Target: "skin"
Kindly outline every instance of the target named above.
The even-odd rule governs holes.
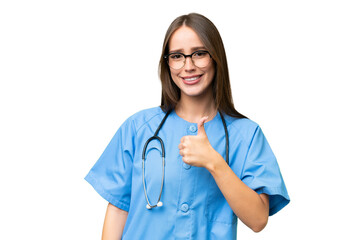
[[[255,232],[260,232],[267,224],[269,212],[269,200],[266,194],[258,194],[241,181],[227,164],[220,154],[212,147],[207,137],[204,127],[204,123],[214,117],[217,111],[215,108],[211,85],[215,71],[213,62],[204,68],[199,68],[193,64],[190,58],[187,58],[185,65],[182,69],[177,70],[171,69],[171,75],[174,82],[181,89],[181,98],[175,109],[178,115],[188,121],[198,123],[198,134],[195,136],[184,136],[178,146],[183,161],[189,165],[206,168],[212,175],[225,198],[234,212],[241,221]],[[170,40],[169,45],[170,52],[180,50],[185,54],[191,54],[195,48],[204,47],[196,32],[187,26],[183,26],[174,32]],[[186,85],[183,80],[185,76],[202,75],[200,82],[193,85]]]
[[[212,116],[216,112],[215,107],[215,103],[212,96],[211,83],[215,75],[215,69],[212,60],[209,65],[203,68],[199,68],[195,66],[190,58],[186,58],[185,66],[182,69],[176,70],[170,68],[170,74],[174,83],[178,86],[181,91],[181,97],[175,108],[177,114],[184,119],[190,122],[196,122],[203,116]],[[190,54],[197,50],[206,50],[203,44],[196,33],[191,28],[183,26],[174,32],[169,42],[169,52],[180,52],[186,54]],[[184,83],[183,79],[189,76],[198,76],[201,75],[201,81],[193,85],[188,85]]]
[[[199,68],[193,64],[191,58],[186,58],[185,66],[182,69],[176,70],[170,68],[170,73],[174,83],[178,86],[181,91],[181,97],[175,108],[177,115],[186,120],[198,124],[198,134],[195,136],[184,136],[178,145],[179,151],[183,161],[189,165],[206,168],[212,175],[225,198],[234,212],[241,221],[255,232],[259,232],[267,225],[269,210],[269,200],[266,194],[258,194],[241,181],[226,163],[220,154],[213,149],[207,137],[204,127],[204,123],[211,120],[217,113],[212,91],[211,84],[215,74],[215,70],[213,62],[203,68]],[[169,42],[169,52],[181,52],[187,55],[199,49],[205,49],[203,44],[195,31],[185,25],[174,32]],[[102,240],[117,240],[121,239],[128,213],[116,207],[109,203],[106,213],[103,230]],[[185,84],[183,79],[190,76],[201,76],[200,82],[190,85]]]
[[[120,240],[122,235],[128,214],[128,212],[118,208],[115,206],[109,203],[107,209],[105,217],[102,235],[102,240]]]

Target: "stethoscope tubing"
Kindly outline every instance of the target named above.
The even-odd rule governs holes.
[[[159,136],[157,136],[159,132],[165,121],[171,112],[172,110],[171,108],[166,114],[159,125],[153,136],[148,139],[145,144],[143,149],[142,156],[142,176],[144,192],[147,204],[145,208],[150,209],[157,207],[160,207],[164,204],[160,201],[161,197],[163,189],[165,172],[165,149],[164,144],[162,140]],[[153,140],[157,140],[160,142],[162,151],[162,179],[160,191],[158,199],[156,204],[154,205],[151,204],[147,194],[146,186],[145,173],[145,157],[146,151],[148,144]],[[225,120],[221,112],[219,111],[224,128],[226,140],[226,161],[228,165],[229,163],[229,139],[227,127]]]
[[[226,161],[229,166],[229,137],[226,123],[224,118],[221,112],[219,111],[220,116],[222,121],[225,133],[226,141],[226,145],[225,150],[226,148]]]
[[[147,209],[151,209],[158,206],[162,206],[162,202],[160,201],[162,193],[164,183],[165,169],[165,151],[164,144],[161,138],[157,136],[157,135],[165,121],[171,112],[173,110],[169,110],[166,114],[164,118],[162,120],[154,134],[154,136],[150,137],[146,142],[143,149],[142,158],[142,177],[143,181],[144,193],[147,203],[146,207]],[[155,139],[160,142],[162,151],[162,178],[161,187],[158,199],[156,204],[154,205],[151,204],[147,195],[146,187],[145,174],[145,156],[147,147],[150,142]]]

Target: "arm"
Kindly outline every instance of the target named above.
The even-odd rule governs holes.
[[[125,224],[128,214],[129,213],[125,211],[121,209],[120,209],[109,203],[107,209],[105,217],[102,235],[102,240],[120,240],[122,235]]]
[[[225,160],[221,156],[221,155],[215,151],[209,157],[213,159],[205,166],[212,175],[223,195],[234,212],[241,221],[255,232],[259,232],[264,229],[267,223],[269,214],[269,197],[265,194],[258,194],[241,181],[227,164]]]
[[[200,120],[198,124],[198,132],[197,136],[184,136],[179,145],[179,152],[184,162],[191,165],[206,168],[212,175],[222,193],[233,211],[241,221],[255,232],[260,232],[267,224],[269,213],[269,197],[265,194],[258,194],[244,183],[237,176],[227,164],[220,154],[213,148],[208,140],[203,124],[206,119],[206,117]]]

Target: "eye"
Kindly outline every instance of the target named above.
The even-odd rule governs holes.
[[[178,60],[184,57],[182,56],[184,55],[182,55],[178,53],[172,53],[174,54],[170,54],[169,57],[171,60]]]
[[[208,54],[207,53],[206,51],[198,51],[196,52],[192,55],[198,58],[204,57]]]

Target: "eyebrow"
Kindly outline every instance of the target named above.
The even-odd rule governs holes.
[[[203,46],[197,46],[199,47],[195,47],[191,48],[191,52],[192,50],[193,52],[199,50],[205,50],[207,49]],[[169,53],[182,52],[184,52],[184,49],[177,49],[169,51]]]

